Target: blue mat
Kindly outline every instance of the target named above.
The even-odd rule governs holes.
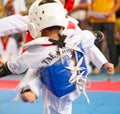
[[[87,104],[85,97],[83,95],[73,102],[73,113],[71,114],[120,114],[120,92],[88,92],[88,95],[90,99],[90,104]],[[16,91],[6,90],[0,90],[0,114],[42,114],[42,105],[40,97],[35,103],[24,103],[20,100],[17,102],[16,103],[12,102],[12,100],[16,94]]]

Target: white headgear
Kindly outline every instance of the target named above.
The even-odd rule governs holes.
[[[54,26],[58,26],[67,27],[65,26],[69,23],[68,22],[66,18],[66,11],[63,6],[60,2],[59,0],[36,0],[31,6],[29,10],[29,14],[28,14],[30,22],[29,25],[29,29],[32,36],[32,37],[36,38],[41,36],[41,31],[46,28],[49,27]]]

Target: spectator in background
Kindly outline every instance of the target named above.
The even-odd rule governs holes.
[[[4,17],[5,13],[5,10],[2,4],[2,2],[0,2],[0,18]]]
[[[7,12],[7,16],[8,15],[18,14],[25,15],[27,10],[25,0],[3,0],[3,4]]]
[[[0,65],[4,63],[10,59],[10,58],[14,56],[15,57],[16,56],[18,51],[17,44],[14,38],[7,36],[3,37],[0,37]]]
[[[25,0],[3,0],[3,5],[6,11],[6,16],[14,15],[15,14],[19,14],[23,16],[24,15],[27,13],[26,3]],[[24,32],[21,33],[13,34],[12,37],[15,38],[15,39],[17,43],[19,48],[19,41],[22,41],[20,40],[24,38]]]
[[[70,17],[71,16],[78,20],[79,21],[79,25],[81,29],[84,29],[91,30],[91,28],[87,14],[88,9],[87,11],[88,7],[87,0],[76,0],[74,6],[74,7],[70,13]]]
[[[106,37],[106,41],[109,53],[109,58],[111,63],[112,62],[116,68],[117,63],[116,54],[116,47],[114,41],[114,34],[116,18],[115,15],[116,11],[119,9],[120,5],[120,0],[90,0],[89,3],[88,7],[89,9],[89,15],[92,25],[93,30],[102,31],[105,33]],[[96,67],[93,71],[93,74],[99,74],[101,70],[97,68]],[[102,48],[101,43],[96,41],[96,45],[102,52]],[[112,73],[108,72],[106,73],[110,74]]]
[[[25,0],[27,9],[27,14],[30,7],[35,0]]]
[[[117,65],[115,69],[116,74],[117,73],[120,73],[120,64],[119,59],[120,61],[119,57],[120,59],[120,8],[116,13],[117,20],[116,21],[115,34],[115,41],[117,53],[117,57],[116,55],[117,59]]]
[[[10,59],[11,57],[16,56],[16,55],[18,52],[17,44],[14,38],[13,38],[9,36],[2,36],[4,37],[0,37],[0,66]],[[5,12],[6,14],[5,9],[2,5],[2,4],[1,2],[0,9],[0,18],[6,17],[5,16]]]

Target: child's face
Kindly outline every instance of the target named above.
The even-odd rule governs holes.
[[[51,28],[47,28],[43,30],[42,31],[42,36],[46,36],[50,38],[55,40],[59,40],[60,36],[59,38],[59,32],[61,27],[49,27]]]

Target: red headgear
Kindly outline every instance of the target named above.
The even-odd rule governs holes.
[[[73,8],[75,0],[66,0],[65,8],[65,10],[66,8],[69,13]]]

